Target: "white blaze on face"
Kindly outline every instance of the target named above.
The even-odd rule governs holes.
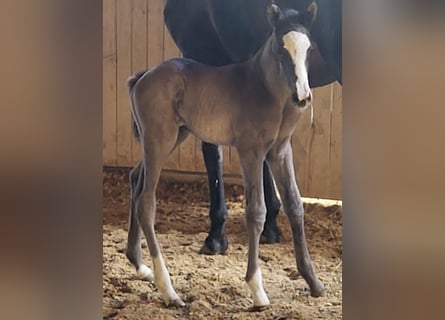
[[[303,33],[295,31],[291,31],[283,36],[284,48],[288,51],[290,56],[292,59],[295,66],[295,74],[297,79],[296,86],[299,101],[302,101],[310,97],[311,92],[309,86],[308,75],[305,61],[306,63],[307,52],[310,47],[310,41],[307,35]]]

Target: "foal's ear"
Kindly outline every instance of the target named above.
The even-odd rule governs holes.
[[[317,15],[318,7],[317,3],[313,0],[309,5],[307,9],[303,14],[302,20],[302,24],[309,30],[316,19]]]
[[[272,5],[268,6],[267,11],[266,10],[268,20],[271,26],[274,27],[278,21],[279,19],[280,14],[280,10],[278,6],[274,4],[270,4]]]

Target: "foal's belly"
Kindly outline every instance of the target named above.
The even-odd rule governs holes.
[[[251,146],[269,144],[276,139],[279,134],[282,118],[280,113],[276,113],[265,110],[256,110],[253,108],[248,108],[244,105],[230,104],[193,104],[189,105],[185,105],[181,108],[180,115],[183,124],[191,132],[203,141],[219,145],[240,146]]]
[[[195,135],[201,140],[210,143],[221,145],[234,145],[235,141],[235,133],[233,129],[233,125],[235,120],[235,115],[229,110],[230,108],[209,104],[204,105],[202,104],[196,104],[183,107],[180,113],[184,125]]]

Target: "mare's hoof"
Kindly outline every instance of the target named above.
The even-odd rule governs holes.
[[[265,225],[262,233],[260,239],[260,243],[272,244],[273,243],[279,243],[281,240],[282,233],[278,226],[274,226],[270,227]]]
[[[325,295],[326,290],[322,283],[317,279],[317,282],[310,286],[310,293],[312,297],[320,297]]]
[[[226,254],[226,253],[228,246],[228,242],[226,237],[225,236],[218,240],[214,239],[209,239],[209,237],[206,239],[202,247],[199,252],[201,254],[209,255],[222,254]]]

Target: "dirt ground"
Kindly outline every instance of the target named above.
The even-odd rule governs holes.
[[[246,234],[244,224],[243,188],[235,185],[226,186],[226,196],[229,214],[226,230],[229,242],[227,255],[206,256],[197,254],[207,234],[209,222],[208,213],[208,192],[206,180],[191,184],[161,181],[158,188],[157,234],[175,289],[186,304],[184,308],[168,308],[164,306],[159,294],[152,283],[135,279],[134,269],[125,256],[129,202],[128,170],[106,169],[104,173],[103,244],[103,319],[305,319],[342,319],[342,207],[337,205],[325,206],[319,203],[305,203],[306,234],[316,273],[327,289],[326,296],[319,298],[310,297],[306,283],[296,270],[290,232],[285,215],[280,212],[279,225],[283,232],[283,241],[278,244],[262,244],[260,248],[260,261],[265,289],[272,305],[259,311],[251,310],[252,300],[244,278],[247,261]],[[147,246],[144,238],[143,244],[145,261],[151,267]]]

